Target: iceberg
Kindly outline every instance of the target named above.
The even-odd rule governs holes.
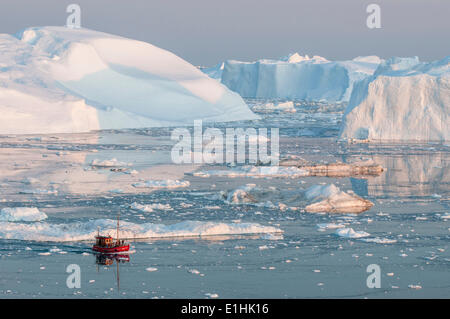
[[[169,225],[148,223],[138,224],[124,221],[121,223],[120,238],[131,238],[135,239],[154,238],[189,237],[196,237],[222,235],[241,235],[252,234],[283,233],[281,229],[275,227],[262,225],[255,223],[229,223],[215,222],[185,221]],[[39,241],[45,241],[64,242],[71,241],[92,240],[96,235],[99,227],[105,233],[112,233],[115,231],[116,221],[108,219],[99,219],[95,220],[82,222],[76,222],[65,224],[53,224],[45,222],[38,222],[29,224],[6,222],[0,222],[0,239],[9,239]]]
[[[396,140],[445,141],[450,139],[449,115],[450,111],[450,55],[442,60],[428,63],[421,63],[417,57],[411,58],[392,58],[382,63],[373,75],[361,81],[356,84],[345,112],[340,134],[341,139]]]
[[[360,57],[347,61],[331,61],[319,56],[308,57],[308,55],[302,56],[298,52],[277,60],[264,59],[253,62],[245,62],[230,60],[203,71],[213,78],[218,79],[229,88],[246,98],[307,100],[314,101],[326,100],[330,102],[348,101],[354,84],[372,75],[380,64],[382,60],[376,56]]]
[[[13,208],[7,207],[0,210],[0,221],[6,221],[10,222],[23,221],[28,222],[37,221],[41,221],[47,219],[47,215],[36,208],[32,207],[15,207]]]
[[[327,185],[314,185],[307,189],[304,196],[312,203],[305,207],[307,212],[321,212],[344,213],[360,213],[369,209],[373,206],[373,203],[356,195],[349,194],[341,190],[333,184]]]
[[[222,62],[210,68],[206,68],[204,67],[200,68],[202,72],[203,72],[209,76],[209,77],[219,81],[220,83],[224,67],[225,62]]]
[[[0,134],[72,133],[103,129],[154,127],[192,124],[194,120],[221,122],[257,118],[240,96],[206,75],[197,68],[172,53],[147,43],[87,29],[74,29],[63,27],[33,27],[14,35],[0,34],[0,111],[2,115],[0,122]]]

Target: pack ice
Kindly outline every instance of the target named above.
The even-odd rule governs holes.
[[[210,78],[189,63],[169,52],[147,43],[86,29],[71,29],[64,27],[36,27],[27,29],[16,35],[0,34],[0,134],[82,132],[92,130],[149,127],[191,124],[195,118],[207,121],[228,121],[256,118],[239,95],[228,90],[225,86]]]
[[[372,76],[356,84],[345,112],[340,136],[345,139],[394,140],[429,140],[444,141],[450,139],[450,127],[449,123],[450,105],[450,55],[442,60],[429,63],[421,63],[417,57],[411,58],[393,58],[382,63]]]
[[[244,97],[249,98],[278,99],[297,99],[315,101],[323,100],[332,101],[348,101],[352,90],[353,84],[372,75],[382,60],[376,56],[360,57],[347,61],[330,61],[325,58],[318,56],[309,57],[308,55],[302,56],[298,52],[277,60],[264,59],[253,62],[244,62],[232,60],[219,64],[215,67],[202,70],[213,78],[218,79],[229,88]]]

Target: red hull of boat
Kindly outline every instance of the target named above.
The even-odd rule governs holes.
[[[97,252],[108,254],[109,253],[115,253],[120,252],[129,251],[130,246],[128,245],[124,246],[110,247],[102,247],[94,245],[92,249]]]

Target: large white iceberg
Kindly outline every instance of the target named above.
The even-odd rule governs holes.
[[[256,118],[239,95],[231,91],[176,55],[147,43],[86,29],[72,29],[64,27],[38,27],[27,29],[16,35],[0,34],[0,134],[81,132],[100,129],[131,128],[191,124],[197,119],[208,121],[227,121]]]
[[[450,55],[442,60],[429,63],[421,63],[418,58],[393,58],[381,64],[374,75],[356,84],[344,115],[340,136],[345,139],[394,140],[431,140],[444,141],[450,139],[450,127],[449,123],[450,105]]]
[[[205,73],[216,79],[221,79],[222,83],[232,90],[247,98],[278,99],[296,99],[316,101],[320,100],[337,101],[348,101],[354,84],[355,83],[372,75],[382,60],[376,56],[360,57],[347,61],[331,61],[319,56],[308,57],[308,55],[302,56],[296,53],[279,60],[271,60],[265,59],[252,62],[243,62],[230,60],[213,68],[205,69]]]

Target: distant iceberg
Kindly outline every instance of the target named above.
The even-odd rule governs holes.
[[[399,140],[424,140],[445,141],[450,139],[450,127],[449,123],[450,105],[450,55],[442,60],[429,63],[421,63],[417,57],[411,58],[393,58],[382,63],[372,76],[358,83],[353,90],[350,101],[345,112],[340,135],[342,139]]]
[[[258,118],[250,110],[241,97],[174,54],[147,43],[86,29],[72,29],[64,27],[38,27],[27,29],[14,36],[0,33],[0,134],[85,132],[92,130],[167,126],[189,124],[198,119],[206,121],[228,121]]]
[[[315,101],[326,100],[331,102],[340,101],[348,101],[354,84],[372,75],[382,60],[376,56],[360,57],[347,61],[331,61],[319,56],[308,57],[308,55],[302,56],[298,52],[276,60],[265,59],[252,62],[243,62],[230,60],[203,71],[211,77],[219,80],[229,88],[246,98],[279,99],[294,99]]]

